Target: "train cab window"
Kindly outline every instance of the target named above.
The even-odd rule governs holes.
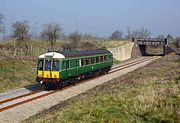
[[[53,60],[52,72],[53,71],[59,71],[59,60]]]
[[[38,63],[38,70],[43,70],[43,64],[44,60],[39,60]]]
[[[51,60],[45,60],[45,70],[50,71],[51,69]]]

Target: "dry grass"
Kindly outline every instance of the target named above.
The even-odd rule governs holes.
[[[122,41],[115,41],[109,40],[111,41],[106,41],[104,44],[106,48],[112,48],[116,47],[121,46],[129,42],[131,42],[126,40]]]
[[[30,60],[18,59],[19,58],[15,59],[10,59],[0,60],[0,92],[3,92],[12,89],[14,89],[29,85],[33,84],[35,83],[36,71],[36,61]]]
[[[79,96],[64,102],[52,108],[24,121],[25,122],[35,122],[39,123],[44,122],[50,123],[51,122],[61,122],[65,123],[67,122],[71,123],[78,122],[86,123],[91,122],[102,122],[100,123],[109,122],[147,122],[151,123],[154,122],[163,122],[167,123],[176,122],[180,122],[180,56],[174,55],[176,54],[171,54],[143,68],[130,73],[124,76],[117,78],[110,82],[102,85],[83,94]]]

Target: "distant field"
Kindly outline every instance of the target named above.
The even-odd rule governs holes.
[[[79,96],[62,103],[54,107],[24,121],[25,122],[41,123],[42,122],[50,123],[54,122],[59,123],[59,122],[64,123],[74,123],[78,122],[87,123],[91,122],[100,123],[109,122],[116,123],[123,122],[127,123],[132,122],[137,122],[141,123],[147,122],[151,123],[162,122],[167,123],[180,122],[180,56],[173,54],[164,57],[145,67],[113,80],[110,82],[100,86]]]

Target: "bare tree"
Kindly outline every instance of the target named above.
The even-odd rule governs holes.
[[[131,36],[131,34],[130,27],[128,25],[127,28],[127,34],[126,38],[129,39],[133,38]]]
[[[59,25],[61,24],[55,23],[50,23],[48,24],[44,24],[44,26],[43,30],[41,34],[42,38],[50,42],[51,49],[54,49],[54,47],[56,43],[57,39],[59,39],[62,35],[63,33],[62,32],[63,30],[61,26]]]
[[[71,50],[77,50],[77,47],[81,39],[81,34],[77,31],[73,32],[73,33],[69,35],[69,38],[71,42],[72,48]]]
[[[164,39],[166,37],[164,35],[160,34],[155,37],[158,38]]]
[[[136,30],[132,32],[131,37],[142,38],[146,38],[150,37],[150,33],[151,34],[149,30],[145,28],[141,28],[140,30]]]
[[[31,52],[30,47],[31,47],[30,38],[31,37],[30,34],[30,27],[29,23],[25,20],[23,21],[16,21],[16,22],[12,24],[12,37],[16,39],[17,43],[17,46],[23,48],[25,48],[26,52],[25,51],[26,55]]]
[[[141,28],[139,31],[138,29],[131,32],[129,27],[127,27],[127,29],[128,35],[126,37],[129,39],[133,37],[136,38],[149,38],[151,34],[152,33],[148,30],[150,29],[145,28]]]
[[[16,21],[16,22],[12,24],[12,37],[17,39],[19,41],[26,41],[30,39],[30,27],[27,21],[25,20],[23,21]]]
[[[118,40],[122,39],[123,34],[121,33],[123,32],[116,30],[118,31],[114,31],[111,36],[110,39],[114,40]]]

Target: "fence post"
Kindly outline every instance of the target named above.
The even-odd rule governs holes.
[[[20,57],[22,57],[22,47],[20,50]]]
[[[13,57],[15,57],[17,52],[17,48],[16,47],[14,53]]]

